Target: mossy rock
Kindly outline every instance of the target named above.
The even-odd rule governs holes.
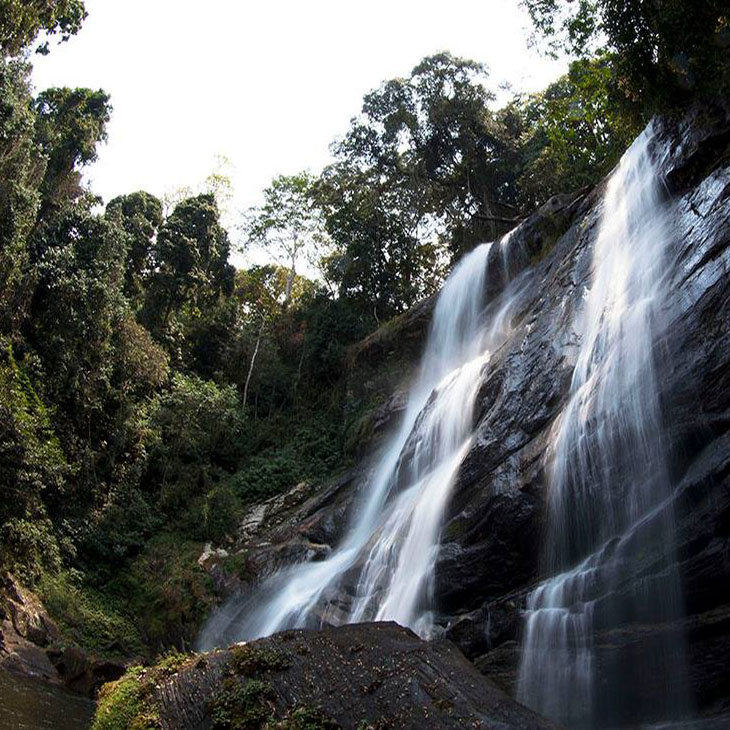
[[[91,730],[159,730],[162,726],[159,702],[156,692],[160,684],[169,680],[185,668],[198,662],[198,657],[193,654],[174,652],[161,657],[153,668],[137,666],[130,667],[121,679],[104,685],[99,694],[99,701],[93,725]]]
[[[479,673],[452,644],[446,641],[424,642],[410,631],[392,623],[373,623],[318,630],[291,630],[225,650],[217,650],[190,660],[167,660],[151,670],[136,669],[132,684],[126,678],[105,691],[94,730],[116,730],[124,725],[100,724],[121,717],[141,723],[160,717],[164,726],[181,730],[199,730],[202,726],[219,730],[330,730],[359,727],[380,730],[397,727],[418,727],[424,730],[456,730],[466,727],[527,727],[535,729],[555,727],[514,702]]]

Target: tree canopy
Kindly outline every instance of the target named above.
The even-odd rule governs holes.
[[[697,95],[727,93],[730,82],[730,16],[726,0],[579,0],[523,0],[540,35],[545,38],[553,51],[562,50],[578,56],[592,56],[603,43],[613,54],[623,93],[632,102],[641,102],[652,112],[688,100]]]
[[[489,106],[494,97],[486,87],[487,71],[481,64],[442,53],[423,59],[406,78],[389,79],[364,97],[361,114],[353,119],[346,135],[332,146],[335,162],[325,170],[316,191],[337,251],[329,262],[331,276],[340,282],[340,293],[356,298],[378,318],[389,317],[433,291],[449,258],[449,246],[458,253],[499,230],[494,221],[513,216],[517,197],[514,141]]]
[[[33,43],[41,32],[59,36],[61,41],[65,41],[78,32],[87,14],[82,0],[0,0],[0,47],[5,55],[17,55]],[[38,52],[47,54],[50,44],[46,41],[37,48]]]

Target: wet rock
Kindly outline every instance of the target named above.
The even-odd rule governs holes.
[[[319,727],[330,728],[378,727],[446,730],[450,728],[554,728],[553,724],[517,703],[479,673],[449,641],[424,642],[410,631],[391,623],[355,625],[317,631],[288,631],[238,647],[201,656],[158,687],[155,699],[163,729],[194,730],[211,727],[211,710],[242,717],[245,712],[260,711],[264,719],[280,719],[305,714],[319,718]]]
[[[495,649],[474,659],[474,663],[477,669],[488,677],[497,685],[511,696],[516,696],[518,681],[518,670],[520,655],[520,647],[518,641],[510,640],[500,643]]]
[[[19,637],[41,647],[47,647],[51,642],[60,639],[60,633],[57,627],[47,614],[40,601],[32,592],[26,589],[9,574],[3,581],[3,591],[5,600],[4,613],[5,620],[8,620]]]
[[[75,647],[63,645],[63,638],[59,629],[47,613],[36,595],[24,587],[11,574],[2,578],[0,591],[0,669],[16,674],[42,680],[57,685],[64,685],[72,691],[92,698],[100,686],[121,676],[126,668],[125,663],[102,659]]]
[[[613,594],[596,603],[596,621],[600,627],[602,604],[633,590],[662,591],[662,573],[675,561],[682,576],[687,617],[682,627],[631,622],[613,629],[597,669],[623,651],[645,652],[659,636],[676,631],[679,642],[686,635],[689,678],[677,678],[677,692],[687,681],[702,712],[726,712],[730,694],[727,684],[730,634],[726,620],[707,620],[707,616],[725,616],[730,598],[730,342],[730,170],[728,159],[730,116],[727,108],[694,109],[686,119],[659,122],[660,140],[677,139],[661,164],[669,186],[675,238],[665,338],[655,347],[672,480],[677,486],[672,505],[677,525],[677,545],[645,554],[637,564],[627,568]],[[567,401],[578,335],[571,328],[585,288],[590,284],[590,246],[598,218],[589,197],[578,206],[572,226],[533,270],[534,297],[517,318],[514,335],[494,358],[483,385],[477,433],[473,449],[463,463],[443,533],[443,543],[437,567],[437,598],[448,633],[484,671],[494,672],[506,688],[516,681],[522,609],[528,592],[540,577],[539,550],[545,511],[547,476],[544,472],[553,424]],[[512,601],[517,606],[498,620],[496,608]],[[652,530],[651,520],[638,529]]]
[[[77,648],[69,647],[48,650],[47,654],[66,687],[79,694],[89,697],[94,697],[102,685],[120,678],[126,670],[126,664],[96,658]]]
[[[0,669],[60,684],[61,678],[49,658],[45,650],[51,642],[60,639],[60,632],[43,608],[38,598],[31,592],[26,589],[11,575],[6,575],[0,582],[0,604],[2,608],[0,624]]]
[[[213,579],[218,595],[223,599],[235,594],[246,596],[261,581],[285,567],[297,562],[324,559],[340,539],[347,524],[347,515],[361,479],[361,470],[352,470],[319,487],[305,482],[299,484],[287,492],[250,507],[239,528],[234,544],[225,550],[208,545],[197,561]]]
[[[657,120],[656,125],[658,142],[665,144],[666,158],[661,161],[664,168],[666,181],[673,193],[682,192],[699,183],[725,159],[730,149],[730,102],[726,99],[718,99],[710,103],[697,103],[686,113],[680,117],[670,117]]]

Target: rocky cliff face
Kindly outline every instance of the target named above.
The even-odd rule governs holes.
[[[525,597],[540,579],[539,557],[544,525],[547,480],[545,470],[551,427],[567,401],[580,338],[573,325],[590,281],[591,252],[600,218],[602,186],[586,194],[555,199],[518,229],[522,253],[518,266],[530,271],[529,292],[513,321],[514,332],[487,368],[479,395],[477,437],[462,466],[446,518],[436,572],[438,623],[449,638],[510,693],[515,687]],[[672,262],[668,267],[670,298],[665,311],[670,323],[655,351],[677,523],[677,548],[663,554],[659,545],[623,574],[617,593],[640,581],[650,591],[660,586],[668,561],[677,564],[683,583],[686,611],[681,628],[686,636],[690,686],[700,713],[717,715],[730,711],[730,402],[730,108],[719,105],[695,109],[682,120],[659,121],[655,154],[665,182],[675,237]],[[249,586],[285,563],[326,554],[341,536],[347,510],[358,487],[357,472],[313,494],[295,494],[262,507],[258,523],[249,526],[240,543],[248,568],[244,585]],[[620,650],[638,651],[655,634],[679,628],[648,622],[602,627],[598,618],[598,665]],[[378,424],[388,423],[387,410],[378,416]],[[651,686],[636,689],[651,695]],[[500,283],[486,282],[496,292]],[[639,529],[651,530],[651,520]]]
[[[667,272],[671,294],[666,310],[671,322],[654,352],[660,379],[660,392],[678,528],[678,555],[650,553],[624,574],[616,592],[629,590],[638,580],[658,591],[668,562],[678,560],[685,594],[689,676],[695,698],[702,712],[723,712],[730,708],[727,662],[730,625],[730,499],[729,462],[730,368],[730,119],[726,108],[696,110],[681,122],[660,122],[656,151],[666,150],[659,164],[667,185],[675,238],[674,258]],[[545,511],[545,457],[552,423],[566,402],[578,340],[571,323],[588,281],[591,247],[600,212],[595,192],[576,212],[572,224],[534,273],[534,299],[525,305],[515,335],[495,359],[483,384],[477,442],[465,461],[447,522],[437,571],[440,599],[448,634],[486,671],[495,674],[506,688],[514,689],[521,624],[520,614],[526,594],[539,576],[539,547]],[[598,662],[624,647],[639,652],[654,632],[668,631],[669,626],[632,623],[599,631]],[[651,694],[651,686],[636,689]],[[651,530],[650,520],[640,529]]]

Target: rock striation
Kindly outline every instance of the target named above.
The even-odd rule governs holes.
[[[145,704],[164,730],[203,730],[215,727],[274,727],[292,728],[307,727],[328,730],[342,728],[412,728],[442,730],[464,727],[536,730],[557,727],[518,704],[477,671],[450,641],[423,642],[412,632],[393,623],[351,625],[319,631],[297,630],[281,632],[268,638],[191,658],[165,679],[158,678]]]

